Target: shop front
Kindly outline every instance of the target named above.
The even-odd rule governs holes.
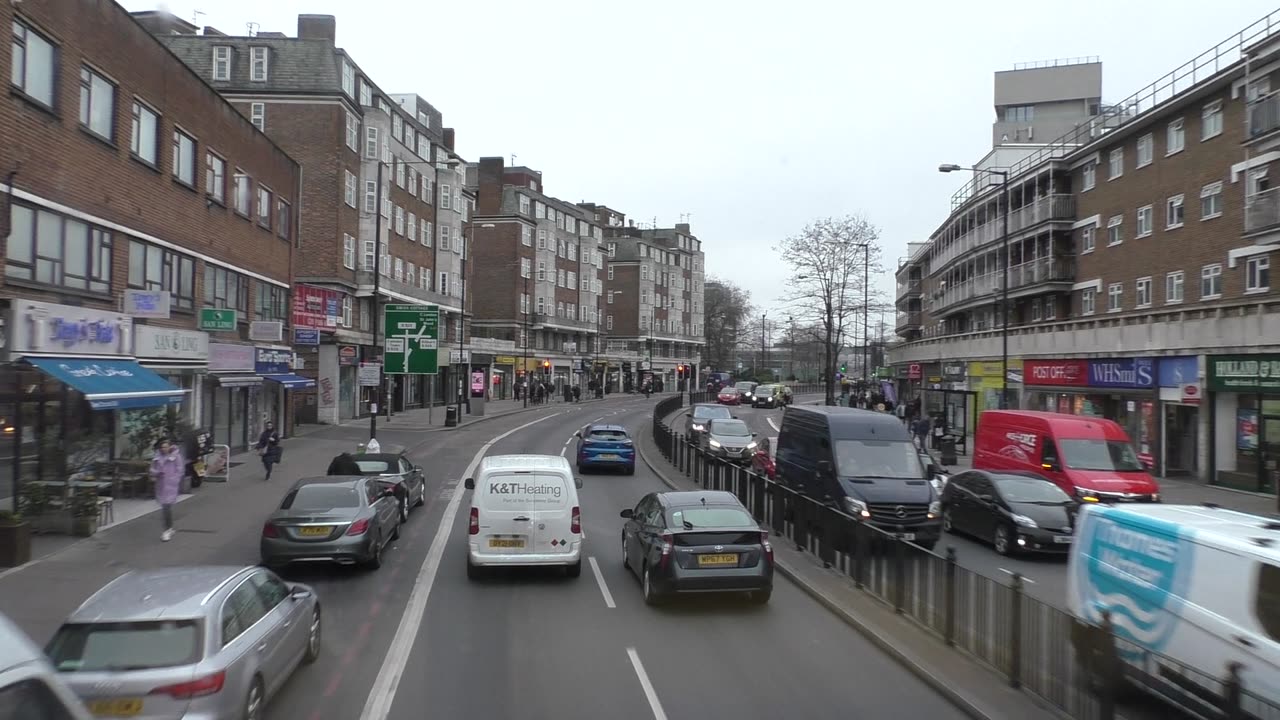
[[[1204,444],[1201,440],[1201,415],[1200,408],[1203,393],[1199,355],[1198,356],[1162,357],[1158,359],[1158,373],[1161,426],[1160,439],[1160,451],[1157,456],[1157,474],[1164,477],[1199,476],[1204,463],[1201,453]]]
[[[201,427],[212,434],[214,444],[226,444],[234,451],[246,450],[256,437],[260,424],[260,407],[263,376],[256,373],[256,348],[251,345],[220,343],[209,343],[209,373],[204,384]]]
[[[205,332],[144,325],[134,325],[134,354],[139,364],[150,369],[173,385],[185,391],[182,402],[173,408],[177,417],[195,425],[201,416],[200,406],[203,395],[204,378],[208,369],[210,336]]]
[[[1026,388],[1024,405],[1027,409],[1106,418],[1114,421],[1126,430],[1144,460],[1153,462],[1158,430],[1156,423],[1156,366],[1153,357],[1133,358],[1026,360],[1023,367]]]
[[[967,390],[974,393],[973,400],[975,412],[979,414],[987,409],[999,409],[1001,393],[1007,386],[1008,396],[1008,407],[1015,408],[1020,407],[1024,365],[1022,360],[1011,358],[1007,364],[1007,378],[1002,380],[1002,361],[977,361],[968,363],[965,381]]]
[[[289,397],[291,392],[316,388],[316,380],[291,373],[293,356],[291,351],[278,348],[256,347],[255,351],[254,374],[262,377],[265,381],[261,388],[261,414],[257,428],[267,421],[271,421],[282,436],[287,437],[293,434],[293,403]]]
[[[1280,355],[1219,355],[1206,358],[1206,381],[1209,405],[1212,409],[1210,419],[1212,483],[1232,488],[1258,492],[1275,493],[1280,480]]]

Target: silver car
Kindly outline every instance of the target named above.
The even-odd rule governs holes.
[[[691,440],[698,441],[701,435],[706,432],[709,421],[713,419],[729,419],[733,417],[729,408],[718,404],[700,403],[692,406],[687,416],[685,433]]]
[[[757,444],[755,435],[741,419],[714,419],[709,421],[707,432],[703,438],[703,449],[713,456],[740,463],[750,463]]]
[[[300,663],[316,661],[321,648],[321,608],[315,593],[305,585],[287,583],[266,568],[205,566],[127,572],[98,591],[73,612],[51,640],[45,652],[60,676],[96,716],[143,718],[147,720],[261,720],[267,700],[277,693]]]
[[[60,720],[92,720],[82,701],[66,685],[53,669],[42,651],[16,625],[0,614],[0,717],[9,720],[24,720],[28,718],[56,718]]]
[[[298,562],[331,562],[347,565],[361,564],[373,569],[380,567],[386,545],[399,537],[400,503],[394,488],[384,488],[375,477],[325,476],[299,479],[285,496],[280,506],[264,524],[260,544],[262,564],[272,567]]]

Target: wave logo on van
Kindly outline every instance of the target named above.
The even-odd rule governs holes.
[[[1184,540],[1178,525],[1145,517],[1137,518],[1130,516],[1124,524],[1110,518],[1108,508],[1090,508],[1091,522],[1087,522],[1078,543],[1088,557],[1075,565],[1077,586],[1082,588],[1081,608],[1086,620],[1101,624],[1103,610],[1109,610],[1114,628],[1119,637],[1143,648],[1160,652],[1168,642],[1179,620],[1179,615],[1193,574],[1194,544]]]

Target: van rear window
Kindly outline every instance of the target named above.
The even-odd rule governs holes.
[[[1260,567],[1255,607],[1255,612],[1264,631],[1273,642],[1280,642],[1280,567],[1263,563]]]
[[[542,509],[555,509],[564,507],[567,503],[568,495],[564,478],[556,475],[531,473],[527,474],[509,473],[492,475],[485,479],[480,489],[486,497],[486,506],[500,510],[504,507]]]

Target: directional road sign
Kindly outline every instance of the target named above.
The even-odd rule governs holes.
[[[384,309],[384,353],[383,358],[384,372],[388,374],[438,374],[439,307],[424,305],[387,305]]]

